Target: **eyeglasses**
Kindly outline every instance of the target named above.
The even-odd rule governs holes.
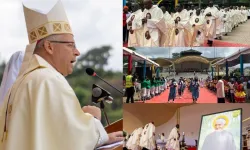
[[[74,48],[72,49],[76,49],[76,47],[75,42],[65,41],[48,41],[53,43],[57,43],[61,44],[59,43],[64,44],[72,44],[67,46]]]

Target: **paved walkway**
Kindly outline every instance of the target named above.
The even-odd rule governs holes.
[[[237,27],[230,33],[229,32],[228,36],[223,36],[222,42],[223,41],[227,42],[236,43],[250,45],[250,20],[249,20],[245,23],[241,24]]]

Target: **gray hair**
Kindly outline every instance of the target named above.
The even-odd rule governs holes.
[[[36,46],[35,51],[42,48],[44,44],[45,41],[48,40],[54,40],[52,41],[57,40],[58,40],[58,39],[60,35],[61,34],[54,34],[52,35],[51,35],[40,40],[38,44]]]

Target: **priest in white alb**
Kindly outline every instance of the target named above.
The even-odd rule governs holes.
[[[167,140],[166,147],[167,150],[180,150],[179,136],[178,132],[179,128],[179,124],[177,124],[171,131],[169,136]]]
[[[152,2],[152,0],[144,0],[144,7],[142,23],[144,28],[143,31],[143,47],[159,47],[160,41],[160,32],[165,33],[166,31],[165,24],[162,11],[157,5],[153,5]]]
[[[190,24],[192,25],[191,34],[192,34],[191,43],[191,47],[194,46],[199,46],[203,45],[204,41],[205,22],[205,20],[204,16],[200,13],[202,11],[199,9],[197,9],[195,13],[196,14],[193,14],[190,20]]]
[[[173,28],[174,22],[171,15],[169,13],[163,5],[161,8],[164,14],[165,27],[166,29],[164,34],[162,31],[160,41],[160,47],[169,47],[169,43],[170,39],[171,29]]]
[[[132,149],[132,141],[135,133],[137,129],[135,129],[129,136],[128,140],[126,144],[126,147],[130,150]]]
[[[217,28],[218,24],[216,24],[218,18],[218,14],[219,10],[213,5],[213,1],[211,0],[209,3],[209,7],[206,8],[204,12],[205,17],[206,21],[206,29],[205,36],[208,41],[207,42],[208,45],[211,46],[213,45],[213,42],[216,37],[216,26]]]
[[[223,28],[224,30],[224,23],[223,19],[225,14],[225,10],[223,9],[218,9],[219,11],[218,12],[218,16],[217,14],[218,18],[216,23],[217,24],[216,31],[216,39],[222,40],[222,36],[224,32]]]
[[[142,18],[142,11],[137,3],[132,6],[133,12],[127,20],[127,23],[129,32],[128,47],[142,47],[143,45],[143,31]]]
[[[186,9],[185,11],[180,4],[178,4],[175,9],[176,9],[176,13],[173,15],[172,19],[174,20],[173,23],[174,23],[173,26],[170,37],[170,41],[169,45],[173,47],[186,47],[190,46],[191,33],[190,35],[191,26],[189,20],[190,19],[188,14]]]
[[[142,149],[143,150],[154,150],[156,148],[155,139],[155,127],[154,122],[151,122],[149,123],[144,127],[140,141],[140,145]]]
[[[227,123],[228,124],[224,118],[217,118],[215,122],[215,130],[211,133],[206,136],[203,144],[201,150],[236,150],[236,146],[233,135],[228,131],[227,131],[224,129]]]
[[[224,24],[223,29],[224,35],[227,36],[229,32],[230,33],[232,30],[232,24],[231,11],[230,13],[229,8],[226,8],[225,11],[225,13],[223,17]]]
[[[72,73],[73,69],[73,63],[80,54],[75,45],[74,36],[61,2],[59,0],[52,9],[47,14],[23,7],[29,40],[29,45],[27,45],[24,57],[18,77],[6,95],[0,111],[0,136],[1,134],[0,150],[92,150],[99,146],[123,140],[122,132],[116,132],[107,134],[101,123],[101,112],[99,108],[92,106],[86,106],[82,108],[73,90],[64,77]]]
[[[131,143],[131,150],[140,150],[139,141],[141,134],[143,130],[142,126],[141,128],[136,129],[136,131],[134,133]]]

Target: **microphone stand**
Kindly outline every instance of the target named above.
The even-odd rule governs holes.
[[[96,78],[97,77],[110,86],[120,93],[123,94],[123,92],[122,92],[107,82],[100,77],[96,74]]]
[[[100,103],[100,107],[104,114],[105,118],[106,121],[108,125],[110,125],[107,115],[105,109],[104,101],[101,101]],[[104,99],[105,99],[105,98],[104,97]]]

